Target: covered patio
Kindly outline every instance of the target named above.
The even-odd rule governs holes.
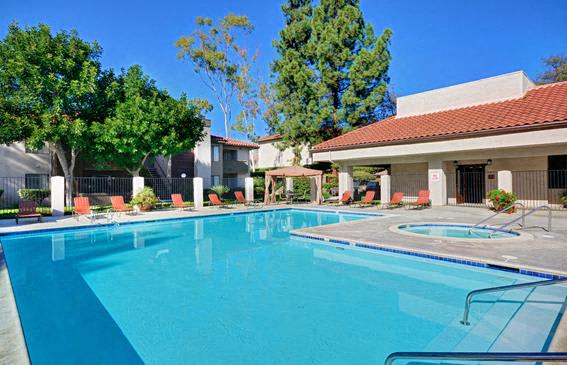
[[[266,172],[264,202],[266,204],[272,204],[276,202],[276,186],[277,178],[311,177],[311,203],[317,204],[321,204],[322,200],[322,179],[323,171],[311,169],[299,166],[292,166]]]

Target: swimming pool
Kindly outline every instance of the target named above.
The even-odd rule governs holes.
[[[398,230],[404,232],[431,237],[442,238],[473,239],[505,239],[516,238],[520,236],[517,232],[503,230],[487,227],[475,227],[471,225],[445,224],[425,223],[427,224],[404,224],[397,227]]]
[[[362,215],[355,215],[294,210],[282,210],[203,218],[0,237],[3,246],[28,349],[33,363],[84,364],[116,363],[125,364],[307,364],[378,364],[392,351],[463,351],[508,350],[537,351],[546,345],[549,331],[557,319],[567,290],[560,287],[539,288],[532,293],[525,290],[483,297],[471,310],[471,326],[459,325],[465,295],[471,289],[534,280],[516,274],[401,255],[332,245],[319,241],[291,238],[288,232],[293,229],[367,218]],[[524,334],[512,342],[510,338],[526,325],[533,329],[534,336]]]

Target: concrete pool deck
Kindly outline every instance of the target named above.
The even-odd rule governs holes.
[[[563,276],[567,276],[567,212],[553,212],[552,232],[547,232],[538,227],[521,230],[529,234],[513,240],[475,240],[471,241],[422,237],[404,235],[391,231],[391,227],[406,223],[436,222],[453,224],[457,223],[474,224],[494,213],[483,208],[441,207],[419,210],[394,209],[390,210],[380,210],[374,207],[368,208],[356,208],[348,206],[321,206],[307,205],[278,205],[259,208],[234,207],[229,209],[222,209],[209,207],[193,211],[163,210],[134,215],[122,215],[113,217],[113,221],[120,223],[195,217],[266,210],[293,208],[351,212],[384,215],[356,221],[302,229],[294,231],[303,235],[346,242],[360,243],[412,252],[417,252],[444,257],[449,257],[520,269],[530,270]],[[28,364],[29,362],[14,300],[9,283],[9,277],[0,249],[0,364]],[[70,216],[62,217],[46,217],[41,224],[32,220],[16,225],[14,220],[0,220],[0,242],[3,234],[17,232],[31,232],[39,230],[81,227],[97,227],[86,218],[76,219]],[[565,318],[557,329],[551,350],[564,351],[567,344],[567,322]],[[526,222],[529,227],[547,225],[547,212],[527,217]],[[489,222],[494,225],[503,224],[521,215],[517,213],[512,215],[502,215]],[[101,217],[96,223],[106,224],[107,220]]]

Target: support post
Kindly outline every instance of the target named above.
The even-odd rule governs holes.
[[[391,196],[391,176],[389,175],[383,175],[381,176],[380,177],[380,204],[382,205],[387,203],[390,202]]]
[[[52,176],[50,181],[51,189],[51,198],[50,196],[51,204],[52,216],[56,217],[64,215],[65,201],[65,181],[64,177],[60,176]],[[71,204],[71,202],[68,203]]]
[[[353,166],[341,165],[339,167],[339,198],[343,193],[347,191],[353,191]]]
[[[513,183],[512,172],[508,170],[500,170],[502,171],[498,171],[497,178],[497,180],[498,188],[506,191],[509,192],[513,191]]]
[[[204,208],[203,207],[203,178],[199,177],[195,177],[194,179],[193,177],[193,187],[194,205],[196,209]]]
[[[144,177],[138,177],[133,177],[133,195],[135,195],[142,191],[144,187],[145,182],[144,181]]]
[[[248,202],[253,202],[254,200],[254,182],[252,177],[246,177],[245,180],[245,197]]]
[[[316,179],[319,178],[316,176],[315,176],[310,177],[310,200],[312,204],[317,204],[317,192],[318,186],[317,188],[317,183]]]
[[[428,182],[430,194],[431,206],[441,206],[447,204],[447,185],[446,176],[445,172],[443,168],[443,162],[439,160],[435,160],[433,161],[429,161],[428,176]]]

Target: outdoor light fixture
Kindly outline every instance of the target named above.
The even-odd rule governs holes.
[[[186,176],[186,173],[182,173],[181,176],[181,178],[186,178],[187,174]]]
[[[488,159],[486,165],[489,166],[492,164],[492,160],[490,159]]]
[[[456,160],[452,162],[454,163],[453,164],[455,168],[457,168],[459,164],[457,160]]]

